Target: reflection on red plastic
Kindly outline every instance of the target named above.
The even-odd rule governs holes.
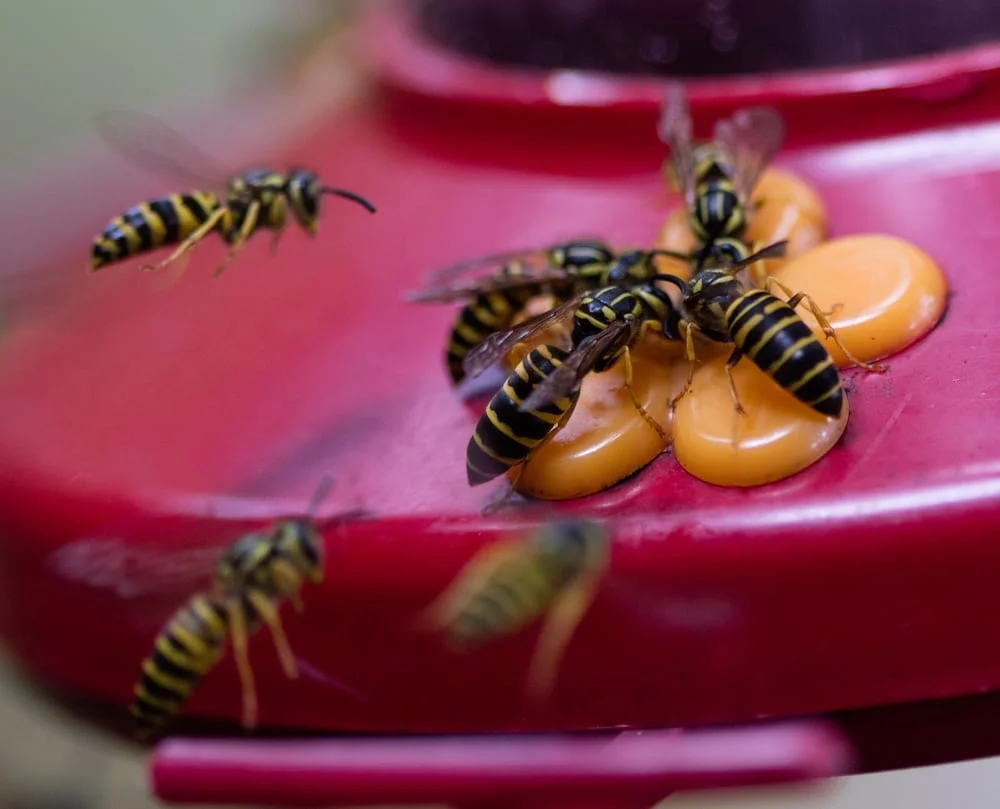
[[[290,741],[202,741],[178,739],[162,743],[155,754],[151,772],[155,793],[163,800],[182,803],[231,803],[264,806],[316,806],[397,803],[446,803],[453,806],[597,804],[602,806],[647,807],[674,791],[800,781],[846,774],[852,756],[838,732],[820,722],[694,732],[670,731],[629,732],[581,737],[493,737]]]

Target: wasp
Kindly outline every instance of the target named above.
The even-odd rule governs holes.
[[[529,696],[536,699],[547,696],[555,682],[563,652],[591,603],[608,564],[610,553],[610,532],[603,523],[581,520],[559,520],[546,523],[527,533],[519,533],[490,544],[478,552],[437,600],[428,609],[422,621],[430,628],[443,632],[446,645],[456,652],[470,652],[499,638],[519,632],[543,615],[547,615],[528,671],[527,682]]]
[[[318,524],[310,517],[283,519],[265,530],[244,535],[225,551],[217,566],[211,591],[194,595],[170,619],[155,640],[152,653],[144,660],[130,710],[139,723],[139,736],[147,736],[175,714],[199,682],[219,661],[230,638],[242,687],[243,725],[250,729],[257,724],[257,702],[253,674],[248,655],[248,637],[264,623],[271,632],[284,673],[293,680],[299,673],[279,616],[280,603],[288,598],[298,610],[302,607],[300,593],[303,582],[320,583],[323,577],[322,538]],[[312,499],[309,510],[310,515],[333,486],[330,478],[324,478]]]
[[[453,382],[457,384],[466,378],[465,358],[490,336],[509,329],[516,317],[532,299],[542,295],[550,295],[558,302],[563,302],[588,290],[595,290],[613,284],[626,287],[645,283],[657,272],[655,260],[661,256],[689,262],[691,256],[666,250],[631,250],[617,253],[602,241],[579,240],[541,249],[512,251],[460,263],[439,271],[434,275],[431,287],[406,295],[408,301],[429,302],[465,301],[453,324],[445,354],[445,362]],[[441,284],[459,274],[484,267],[490,268],[491,273],[484,277]]]
[[[91,265],[92,271],[165,246],[177,246],[163,261],[142,266],[144,270],[160,270],[185,255],[211,233],[218,233],[230,247],[216,274],[223,272],[251,235],[261,230],[273,231],[272,248],[274,252],[291,216],[310,236],[316,235],[323,196],[334,195],[351,201],[375,214],[373,203],[350,191],[324,185],[314,172],[296,168],[284,173],[258,167],[225,180],[225,175],[202,150],[160,121],[144,114],[120,112],[103,116],[99,125],[106,140],[138,163],[153,166],[204,187],[225,187],[224,194],[200,189],[139,203],[111,221],[93,241]]]
[[[753,262],[782,255],[787,244],[783,240],[766,247],[727,267],[702,269],[687,282],[668,274],[657,278],[675,284],[681,291],[681,319],[674,322],[669,336],[685,341],[687,359],[691,364],[685,389],[674,399],[674,404],[690,391],[694,370],[694,333],[699,332],[711,340],[735,345],[726,365],[731,397],[738,413],[745,414],[733,380],[732,369],[745,355],[778,385],[825,417],[837,418],[841,413],[844,395],[840,375],[829,353],[814,333],[795,311],[803,302],[817,320],[826,337],[833,340],[852,363],[869,371],[885,371],[884,366],[866,363],[853,356],[842,343],[826,317],[833,312],[823,312],[805,292],[794,293],[772,277],[767,278],[764,289],[747,289],[737,274]],[[788,298],[784,301],[771,293],[772,286],[780,289]]]
[[[746,229],[751,195],[764,169],[781,146],[785,135],[784,120],[774,108],[756,107],[738,110],[732,117],[716,122],[712,140],[697,144],[693,142],[691,116],[682,87],[674,83],[667,91],[658,128],[659,136],[670,148],[668,167],[682,194],[690,227],[700,246],[696,252],[699,269],[707,260],[721,258],[713,251],[717,240],[725,238],[742,239]]]
[[[532,455],[566,423],[579,397],[581,383],[588,373],[606,371],[623,359],[625,386],[639,415],[666,441],[665,432],[639,402],[632,387],[631,350],[648,327],[658,327],[666,337],[676,334],[680,315],[668,294],[652,282],[634,287],[608,286],[596,291],[584,293],[505,332],[492,335],[467,356],[465,366],[470,375],[476,375],[517,344],[545,329],[573,317],[568,350],[552,345],[539,345],[524,357],[490,401],[475,428],[466,450],[467,479],[471,486],[480,485],[521,464],[520,474]]]

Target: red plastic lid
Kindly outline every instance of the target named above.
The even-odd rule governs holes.
[[[657,171],[664,155],[652,125],[655,98],[622,81],[616,112],[572,109],[521,92],[513,75],[502,117],[467,104],[474,94],[444,82],[439,52],[423,53],[439,73],[438,98],[399,89],[401,77],[385,66],[389,92],[340,112],[303,139],[292,160],[376,201],[376,217],[348,204],[329,204],[315,242],[290,232],[273,259],[265,238],[256,239],[223,277],[209,277],[222,249],[205,244],[180,281],[167,289],[131,265],[85,275],[86,244],[45,271],[65,279],[61,299],[4,333],[0,361],[0,629],[34,675],[125,709],[139,665],[161,623],[206,578],[216,553],[252,524],[302,508],[322,474],[333,473],[337,485],[324,514],[364,507],[376,518],[330,530],[326,584],[307,590],[304,614],[288,614],[287,627],[304,675],[293,687],[284,680],[263,634],[252,646],[265,724],[385,732],[514,730],[686,725],[792,715],[981,692],[1000,686],[1000,591],[993,580],[1000,561],[1000,434],[996,425],[1000,332],[995,327],[997,238],[988,216],[1000,198],[1000,133],[995,51],[981,49],[958,58],[972,79],[948,98],[917,92],[926,61],[903,68],[875,100],[846,94],[836,108],[855,143],[788,147],[778,161],[814,181],[828,203],[834,234],[877,231],[910,239],[942,262],[956,289],[948,317],[930,337],[892,360],[886,377],[847,376],[854,409],[845,439],[822,463],[783,483],[747,491],[716,488],[693,480],[667,454],[638,476],[600,495],[555,508],[611,518],[615,542],[609,578],[569,648],[554,698],[543,710],[526,706],[521,688],[535,633],[504,640],[476,655],[457,657],[412,630],[412,621],[485,541],[550,513],[544,504],[483,519],[478,511],[496,492],[466,486],[463,451],[478,412],[457,399],[446,382],[442,353],[451,310],[402,304],[399,295],[435,266],[502,248],[550,243],[580,233],[600,233],[617,244],[648,243],[673,204]],[[759,96],[803,115],[823,104],[828,80],[815,76],[738,86],[720,105]],[[204,682],[188,705],[195,716],[238,717],[236,674],[228,658]],[[96,194],[86,214],[96,232],[112,214]],[[693,92],[700,122],[714,114],[706,84]],[[935,126],[890,138],[873,137],[915,123]],[[426,67],[412,51],[412,91]],[[479,66],[465,74],[492,98]],[[533,103],[553,128],[538,127]]]

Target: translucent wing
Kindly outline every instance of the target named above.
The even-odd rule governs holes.
[[[134,111],[107,111],[97,114],[96,127],[102,138],[123,155],[140,167],[155,169],[175,181],[181,179],[205,188],[220,188],[225,186],[229,176],[235,173],[221,167],[197,145],[154,116]]]
[[[475,279],[437,287],[431,287],[404,293],[404,300],[411,302],[447,302],[472,298],[495,291],[526,288],[540,285],[547,282],[564,281],[568,274],[562,270],[552,269],[518,274],[506,274],[480,279]]]
[[[595,362],[617,344],[630,338],[632,325],[628,320],[623,319],[615,321],[598,334],[584,341],[574,349],[560,367],[546,379],[520,404],[519,409],[523,411],[534,410],[548,405],[573,391],[592,368]]]
[[[719,121],[715,126],[714,139],[733,159],[733,182],[737,193],[744,203],[749,199],[760,175],[783,143],[785,130],[783,119],[777,111],[768,107],[754,107],[737,111],[731,118]]]
[[[544,267],[547,263],[547,256],[550,248],[533,248],[513,250],[495,253],[463,261],[434,271],[428,275],[427,279],[429,284],[439,285],[451,280],[476,271],[487,269],[492,273],[497,273],[503,265],[515,262]]]
[[[578,295],[566,302],[548,311],[535,316],[505,331],[494,333],[472,350],[465,358],[463,366],[468,376],[475,377],[482,373],[516,345],[526,340],[543,329],[570,317],[578,305],[582,295]]]
[[[671,84],[666,92],[658,128],[659,137],[670,149],[669,165],[687,206],[693,206],[695,197],[693,143],[691,117],[682,86],[678,84]]]

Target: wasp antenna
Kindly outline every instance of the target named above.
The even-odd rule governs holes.
[[[783,256],[788,243],[786,239],[767,246],[761,249],[735,264],[730,267],[729,271],[735,273],[747,266],[761,260]]]
[[[322,187],[320,193],[334,195],[353,201],[366,209],[372,214],[376,213],[376,208],[372,203],[363,197],[347,190],[330,187]]]
[[[329,495],[333,489],[334,485],[334,479],[331,474],[326,473],[320,481],[308,504],[307,511],[307,516],[314,517],[316,511],[322,503]]]
[[[656,274],[652,276],[652,281],[663,281],[675,285],[683,292],[684,292],[687,287],[687,282],[676,276],[671,274]]]

